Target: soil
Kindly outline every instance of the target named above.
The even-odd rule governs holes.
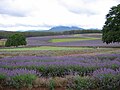
[[[34,88],[30,89],[31,88],[26,88],[16,89],[7,87],[1,88],[0,86],[0,90],[51,90],[49,88],[43,87]],[[66,88],[62,87],[58,87],[53,90],[66,90]],[[88,89],[91,90],[101,90],[99,89]],[[120,87],[116,88],[118,89],[114,89],[116,90],[120,90]]]
[[[0,88],[0,90],[51,90],[48,88],[41,87],[37,88],[31,88],[33,89],[25,88],[18,89],[8,88]],[[67,90],[65,88],[57,87],[59,88],[55,88],[55,90]]]

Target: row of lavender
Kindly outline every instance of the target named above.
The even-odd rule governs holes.
[[[1,85],[1,83],[8,86],[8,85],[11,86],[19,87],[22,85],[26,85],[24,86],[31,85],[32,85],[33,80],[38,77],[54,77],[58,76],[60,77],[64,77],[67,75],[78,76],[82,77],[81,78],[74,80],[76,81],[72,83],[74,84],[76,83],[76,84],[83,83],[82,81],[81,83],[81,79],[86,83],[83,84],[88,85],[86,84],[90,85],[95,84],[95,87],[91,86],[89,88],[91,87],[96,88],[100,87],[109,89],[118,87],[120,84],[120,54],[99,54],[101,55],[91,56],[66,56],[68,57],[62,56],[45,57],[43,56],[21,56],[11,57],[1,58],[0,61],[0,80],[4,81],[0,83]],[[74,86],[70,85],[71,87],[68,88],[72,88],[76,90],[81,90],[79,86],[81,85]],[[80,81],[78,81],[75,80],[78,80],[80,79]],[[87,78],[88,76],[90,78]],[[73,81],[72,79],[71,83]],[[80,82],[78,83],[75,82]],[[86,78],[84,78],[85,76]],[[68,84],[70,84],[69,82]]]
[[[116,70],[117,69],[120,67],[120,54],[101,54],[103,55],[89,56],[86,57],[82,56],[65,56],[47,57],[41,56],[43,57],[37,56],[23,56],[9,57],[4,58],[0,59],[0,68],[4,68],[12,70],[15,69],[21,69],[36,70],[36,71],[41,73],[42,76],[60,76],[72,73],[75,74],[84,75],[88,75],[92,73],[94,71],[101,68],[108,68]]]
[[[77,76],[79,75],[72,77],[64,78],[62,82],[62,84],[60,84],[60,88],[62,86],[63,86],[71,90],[89,90],[98,88],[96,89],[101,90],[119,90],[120,88],[119,89],[120,83],[120,68],[115,70],[106,68],[102,68],[97,70],[92,73],[92,76]],[[8,86],[17,88],[26,87],[26,86],[29,87],[31,86],[32,88],[32,85],[36,87],[36,84],[38,88],[38,85],[43,86],[45,86],[47,83],[46,79],[43,79],[45,80],[39,83],[38,80],[36,83],[35,81],[37,77],[37,75],[36,71],[32,70],[21,69],[17,69],[11,70],[0,68],[0,82],[1,80],[0,85],[2,86],[6,86],[6,85]],[[57,83],[61,83],[61,81],[54,82],[57,80],[61,80],[61,78],[55,77],[57,78],[48,79],[49,81],[49,86],[50,90],[53,90],[55,87],[56,84],[58,87]],[[40,85],[41,84],[43,85]]]
[[[120,43],[111,43],[109,44],[103,43],[103,41],[99,39],[100,40],[86,40],[80,41],[68,42],[64,42],[52,43],[48,45],[59,46],[85,46],[96,47],[100,46],[98,47],[120,47]]]

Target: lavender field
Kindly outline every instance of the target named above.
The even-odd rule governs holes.
[[[7,86],[8,87],[17,88],[16,90],[19,88],[24,87],[29,87],[33,88],[46,87],[52,90],[57,87],[63,87],[65,88],[60,90],[119,90],[120,88],[120,44],[118,43],[108,45],[104,43],[102,43],[100,34],[84,34],[82,35],[69,35],[55,36],[35,37],[31,37],[27,39],[28,43],[27,47],[9,48],[5,48],[0,50],[0,88]],[[59,39],[62,41],[60,42],[51,42],[51,39]],[[67,38],[67,40],[72,38],[73,39],[67,42],[61,42],[66,38]],[[88,38],[92,36],[92,40],[88,39],[82,39],[84,38]],[[75,38],[79,38],[78,41],[74,41]],[[38,46],[36,47],[33,46]],[[83,47],[80,46],[85,46]]]
[[[28,45],[29,46],[81,46],[96,47],[120,47],[120,44],[118,43],[107,44],[102,42],[101,38],[101,34],[78,34],[76,35],[66,35],[52,36],[37,37],[31,37],[27,39]],[[56,39],[57,42],[51,42],[52,39]],[[70,39],[66,41],[64,39]],[[83,39],[83,38],[87,38],[88,39]],[[61,40],[62,39],[64,40]],[[62,41],[59,41],[60,40]]]

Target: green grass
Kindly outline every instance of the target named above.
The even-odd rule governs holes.
[[[79,38],[67,38],[57,39],[59,38],[55,39],[52,39],[48,42],[54,42],[52,43],[59,42],[68,42],[79,41],[88,40],[92,40],[101,39],[99,38],[85,38],[81,37]]]
[[[4,46],[5,45],[5,41],[1,40],[0,41],[0,46]]]
[[[87,48],[79,47],[60,47],[46,46],[43,46],[39,47],[31,47],[27,48],[29,47],[23,48],[8,48],[0,49],[0,51],[26,51],[31,50],[29,51],[34,50],[79,50],[77,49],[81,50],[88,49],[92,49],[94,48],[89,48],[85,47]]]

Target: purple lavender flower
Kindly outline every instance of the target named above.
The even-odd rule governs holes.
[[[38,73],[34,70],[20,69],[14,69],[12,70],[8,69],[0,68],[0,74],[2,74],[8,77],[10,77],[20,75],[24,75],[28,74],[37,75]]]
[[[118,73],[116,71],[108,68],[103,68],[99,69],[93,72],[93,77],[98,78],[98,79],[102,78],[107,75],[116,75]]]

